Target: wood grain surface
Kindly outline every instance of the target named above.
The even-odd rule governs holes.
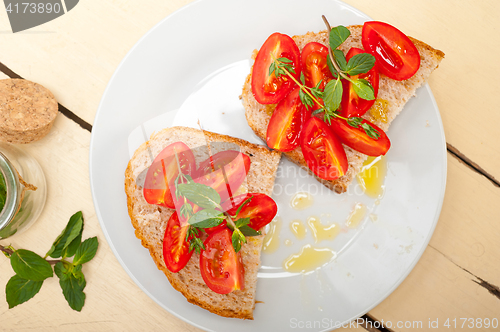
[[[23,234],[0,242],[44,254],[73,213],[82,210],[85,220],[84,238],[98,236],[100,245],[98,255],[84,268],[87,281],[85,306],[81,314],[71,310],[64,299],[56,278],[46,280],[39,294],[28,302],[9,310],[5,298],[5,285],[13,273],[8,259],[0,256],[0,331],[199,331],[193,327],[167,312],[141,291],[122,268],[109,247],[98,223],[91,196],[88,167],[90,132],[95,114],[107,83],[120,62],[137,40],[162,19],[192,1],[186,0],[103,1],[85,0],[63,17],[23,32],[12,34],[5,11],[0,7],[0,78],[21,77],[42,84],[53,92],[60,105],[60,112],[49,135],[41,140],[23,147],[39,161],[46,174],[48,186],[47,202],[39,221]],[[445,321],[456,319],[458,326],[441,329],[448,331],[479,330],[489,331],[493,328],[462,328],[461,318],[476,319],[500,319],[500,152],[498,98],[500,67],[499,19],[500,1],[476,0],[424,0],[420,1],[398,0],[373,1],[369,0],[345,0],[351,5],[377,20],[389,22],[408,34],[445,52],[446,56],[439,68],[430,78],[429,83],[440,110],[448,146],[448,172],[445,198],[440,218],[430,243],[413,271],[393,293],[364,317],[374,322],[391,322],[391,326],[376,328],[367,325],[343,329],[349,331],[427,331],[429,323],[438,320],[442,328]]]

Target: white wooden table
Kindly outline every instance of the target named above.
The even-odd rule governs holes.
[[[5,11],[0,8],[0,78],[21,77],[42,84],[52,91],[61,105],[61,111],[50,134],[40,141],[24,146],[40,163],[46,174],[48,186],[47,203],[39,221],[25,233],[1,243],[45,253],[73,213],[82,209],[85,220],[84,238],[95,236],[99,237],[100,247],[95,259],[85,267],[87,297],[85,306],[80,314],[71,310],[64,299],[56,278],[48,279],[34,299],[11,310],[6,306],[4,285],[13,274],[8,259],[0,257],[0,330],[5,331],[193,331],[198,330],[168,313],[141,291],[124,271],[107,244],[96,217],[90,191],[88,169],[89,145],[93,120],[101,97],[108,81],[125,54],[143,34],[166,16],[190,2],[178,0],[109,1],[85,0],[66,15],[38,27],[15,34],[11,32]],[[479,319],[500,317],[500,153],[498,96],[500,71],[499,13],[500,2],[483,0],[442,1],[430,0],[413,1],[405,0],[346,0],[346,2],[378,20],[389,22],[407,33],[445,52],[445,59],[429,81],[443,120],[448,148],[448,179],[442,213],[431,241],[418,264],[402,284],[383,302],[367,314],[375,321],[424,322],[424,329],[390,328],[395,331],[424,330],[428,321],[452,319],[468,318]],[[363,326],[346,330],[364,331]]]

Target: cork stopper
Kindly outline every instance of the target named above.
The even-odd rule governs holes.
[[[0,81],[0,140],[11,143],[24,144],[38,140],[45,136],[50,130],[58,113],[58,104],[53,95],[48,89],[36,83],[27,80],[19,79],[6,79]]]

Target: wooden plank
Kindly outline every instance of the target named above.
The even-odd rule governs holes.
[[[499,257],[500,251],[500,211],[498,207],[500,203],[500,189],[483,176],[471,171],[469,167],[460,162],[448,154],[448,176],[447,187],[441,215],[434,234],[430,242],[431,246],[447,257],[458,266],[500,287],[500,261]]]
[[[418,321],[428,324],[429,318],[433,321],[438,319],[441,325],[448,319],[456,318],[461,325],[460,318],[491,319],[496,318],[500,320],[500,290],[495,294],[489,291],[500,285],[500,271],[499,260],[500,244],[498,240],[500,233],[500,215],[498,209],[500,202],[500,189],[449,154],[448,161],[448,179],[446,195],[441,215],[430,244],[418,264],[401,285],[384,301],[369,313],[378,320],[411,322]],[[397,331],[413,330],[406,328],[397,329]],[[424,330],[429,328],[424,324]]]

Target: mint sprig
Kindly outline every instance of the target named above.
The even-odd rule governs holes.
[[[334,78],[326,84],[323,92],[319,88],[319,84],[314,88],[310,88],[305,85],[304,75],[301,72],[301,82],[297,81],[290,73],[287,69],[287,65],[292,61],[286,58],[273,59],[270,68],[280,68],[279,74],[288,75],[300,88],[299,96],[302,103],[307,107],[311,107],[315,104],[320,107],[311,114],[314,115],[324,112],[324,120],[330,124],[332,118],[338,118],[346,120],[348,124],[354,127],[363,129],[368,136],[374,139],[378,139],[380,135],[377,130],[367,123],[364,123],[341,116],[338,111],[342,100],[343,92],[342,79],[347,80],[352,83],[354,92],[362,99],[371,100],[375,100],[374,89],[367,80],[353,77],[357,75],[365,73],[372,69],[375,63],[375,59],[372,54],[364,53],[353,56],[348,62],[343,52],[337,49],[341,44],[345,42],[350,35],[350,31],[345,26],[338,26],[332,29],[324,16],[322,16],[329,31],[329,41],[327,61],[328,66]],[[323,99],[324,105],[318,100]],[[282,59],[286,59],[285,63]]]
[[[182,184],[178,184],[178,189],[180,197],[184,197],[185,202],[181,209],[181,214],[187,218],[189,228],[185,239],[189,244],[189,251],[194,250],[199,253],[206,248],[200,238],[202,229],[215,227],[226,221],[229,228],[233,231],[232,238],[233,247],[237,253],[241,248],[242,244],[247,242],[245,236],[254,236],[262,234],[248,227],[249,218],[241,218],[234,221],[243,206],[249,203],[252,197],[244,201],[238,209],[234,217],[225,212],[223,208],[220,204],[221,199],[216,190],[206,185],[194,182],[190,182]],[[193,214],[192,207],[187,209],[187,206],[191,206],[188,200],[194,204],[204,208]]]
[[[181,217],[186,218],[189,225],[186,236],[185,241],[189,243],[189,251],[195,250],[198,253],[206,249],[202,240],[201,241],[202,229],[215,227],[226,221],[229,228],[233,231],[232,238],[232,245],[236,252],[240,250],[243,243],[247,243],[245,236],[253,236],[262,234],[248,227],[249,218],[239,219],[233,221],[237,216],[243,207],[250,202],[253,196],[244,201],[237,210],[236,216],[230,216],[221,205],[221,198],[218,192],[210,186],[200,183],[195,182],[191,177],[182,173],[178,163],[179,174],[174,182],[175,186],[175,191],[177,199],[183,199],[184,202],[180,209],[179,213]],[[282,68],[287,67],[289,62],[285,61],[283,66],[277,66],[272,70],[290,70]],[[191,203],[201,208],[195,214]]]
[[[10,309],[31,299],[38,293],[44,281],[56,274],[66,300],[71,308],[77,311],[81,311],[84,305],[85,299],[84,289],[86,284],[84,275],[82,271],[83,264],[94,258],[98,248],[98,239],[93,237],[81,242],[84,223],[82,213],[77,211],[70,219],[64,229],[54,242],[44,258],[34,252],[24,249],[16,249],[11,246],[0,245],[0,249],[10,260],[12,268],[16,274],[10,279],[6,286],[6,299]],[[48,257],[61,259],[47,260]],[[71,261],[66,259],[73,257]]]

